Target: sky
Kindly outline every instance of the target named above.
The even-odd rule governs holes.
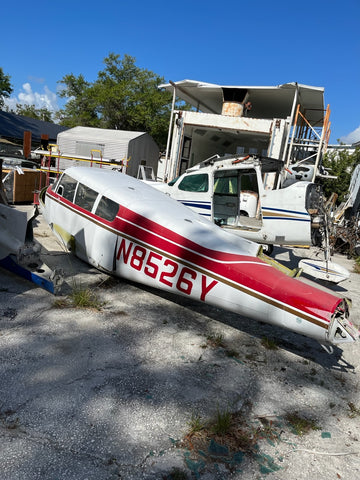
[[[111,53],[133,56],[138,67],[149,70],[162,77],[165,82],[189,79],[224,85],[271,86],[292,82],[325,88],[325,106],[329,104],[331,112],[331,144],[360,142],[360,37],[359,32],[360,0],[315,0],[308,2],[249,0],[184,0],[177,2],[138,0],[86,0],[63,0],[59,2],[19,0],[7,3],[6,14],[1,23],[0,66],[10,78],[14,90],[7,104],[14,106],[18,103],[29,104],[54,110],[62,107],[65,101],[57,96],[60,86],[59,82],[66,74],[83,75],[86,81],[93,82],[104,67],[103,60]]]

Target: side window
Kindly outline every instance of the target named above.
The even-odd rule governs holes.
[[[74,203],[79,206],[85,209],[86,210],[91,211],[95,201],[98,195],[98,193],[92,189],[80,183],[79,183],[76,194]]]
[[[194,192],[207,192],[209,187],[208,174],[196,174],[192,175],[185,176],[178,186],[179,190]]]
[[[113,221],[115,218],[118,212],[119,208],[119,204],[106,197],[103,196],[98,204],[95,214],[99,216],[108,221]]]
[[[73,202],[73,199],[77,183],[78,182],[71,177],[65,174],[60,178],[56,188],[57,193],[66,199],[72,202]]]

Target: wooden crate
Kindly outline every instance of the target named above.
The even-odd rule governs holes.
[[[34,193],[46,185],[46,172],[41,172],[35,169],[29,169],[23,168],[21,169],[23,173],[21,174],[16,170],[12,170],[4,168],[3,171],[3,178],[7,173],[11,173],[4,185],[8,202],[11,203],[33,203],[34,199]]]

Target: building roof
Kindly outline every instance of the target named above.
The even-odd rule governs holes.
[[[299,96],[298,101],[302,105],[306,112],[306,118],[314,125],[321,126],[323,120],[324,108],[324,88],[304,85],[293,82],[275,86],[231,86],[214,84],[192,80],[183,80],[158,86],[172,93],[176,87],[176,93],[178,97],[205,113],[210,113],[221,114],[224,100],[229,101],[231,97],[236,101],[242,101],[246,97],[252,104],[251,116],[257,118],[287,118],[291,113],[293,105],[295,93],[297,92]]]
[[[61,133],[61,138],[72,137],[76,136],[78,139],[87,140],[92,140],[90,141],[98,140],[107,141],[105,140],[113,141],[115,140],[123,142],[128,142],[136,138],[147,134],[144,132],[139,132],[129,131],[110,129],[106,129],[90,127],[77,126]]]
[[[56,141],[58,133],[67,129],[67,127],[62,126],[49,122],[37,120],[32,118],[3,111],[0,111],[0,136],[14,139],[23,140],[24,131],[30,131],[32,134],[32,140],[41,141],[41,135],[48,135],[50,141]]]

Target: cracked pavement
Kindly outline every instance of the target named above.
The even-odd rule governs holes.
[[[0,270],[0,460],[1,480],[55,480],[172,479],[171,473],[175,467],[188,478],[213,479],[255,479],[360,478],[359,419],[349,417],[349,403],[360,407],[359,380],[359,344],[346,345],[330,356],[314,341],[213,307],[109,277],[64,252],[40,216],[34,234],[42,245],[44,261],[52,267],[61,265],[65,271],[64,296],[76,285],[91,288],[104,303],[102,309],[78,309],[56,303],[57,297],[4,270]],[[260,445],[262,455],[273,457],[280,468],[266,471],[258,458],[246,458],[241,464],[230,467],[225,462],[189,457],[189,452],[178,444],[188,431],[192,414],[209,419],[219,407],[236,412],[244,410],[255,425],[259,417],[280,417],[289,411],[299,411],[316,418],[322,429],[300,438],[284,427],[281,442],[275,446],[265,441]],[[360,324],[360,275],[352,274],[349,280],[333,289],[340,295],[346,294],[353,298],[352,318]],[[219,335],[227,346],[238,353],[237,357],[229,356],[225,347],[207,345],[207,338]],[[296,252],[278,248],[277,259],[291,263]],[[276,339],[279,349],[267,350],[261,342],[264,337]],[[348,269],[351,262],[342,258]]]

